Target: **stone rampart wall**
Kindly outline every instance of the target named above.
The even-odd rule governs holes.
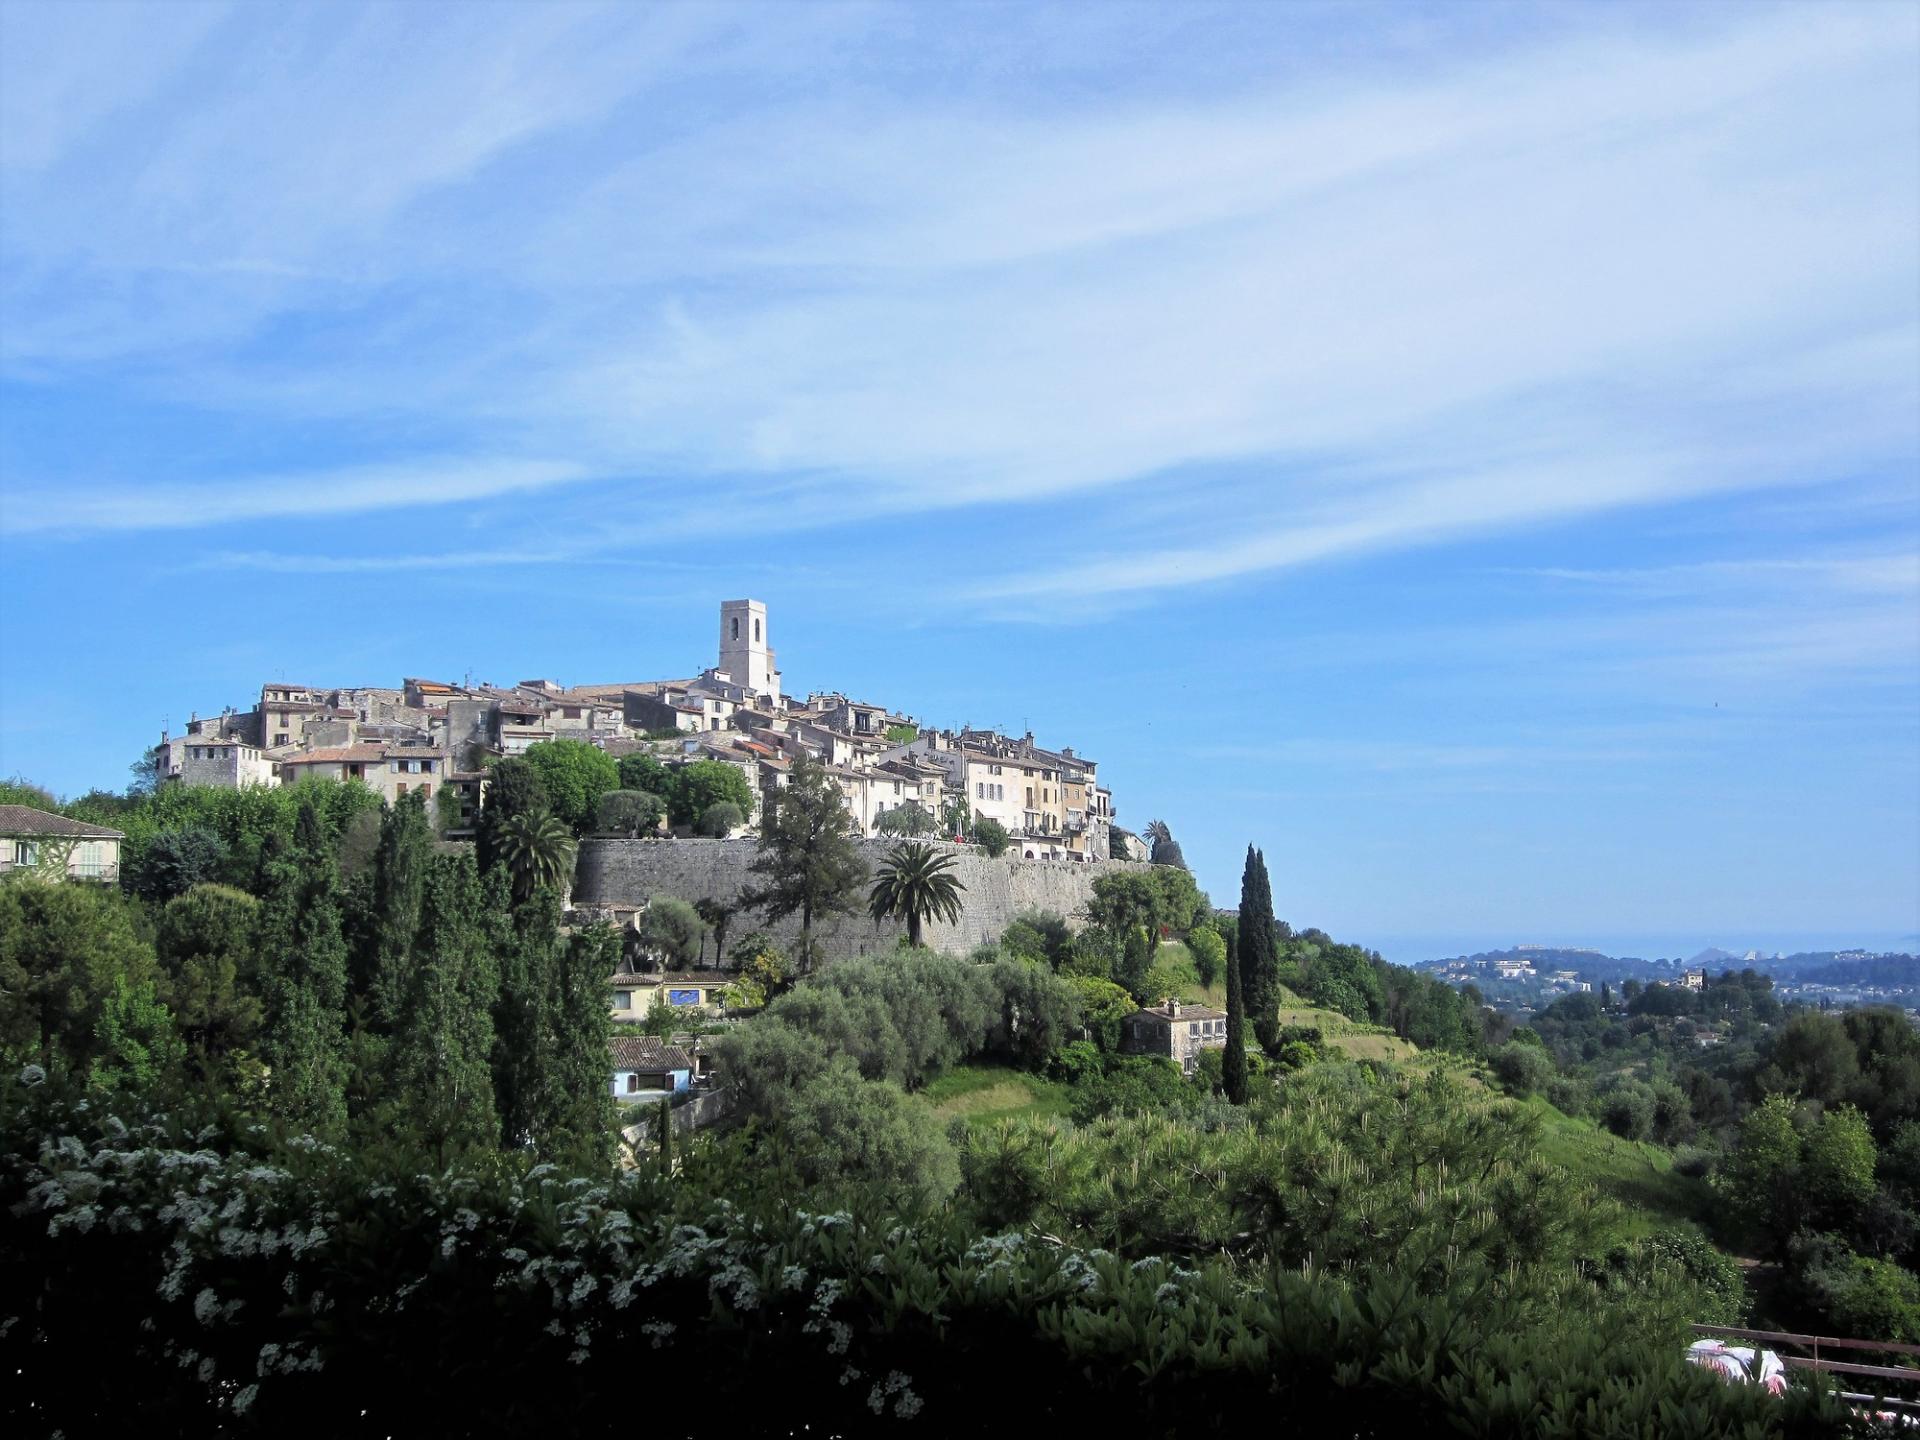
[[[588,839],[581,842],[573,894],[575,907],[636,906],[662,894],[691,902],[705,897],[735,905],[754,879],[747,870],[757,854],[757,841],[746,838],[729,840],[650,840]],[[1076,863],[987,857],[972,847],[932,842],[957,858],[953,872],[964,887],[959,924],[930,920],[923,939],[934,948],[962,954],[998,938],[1018,913],[1041,910],[1061,915],[1076,928],[1082,923],[1096,877],[1119,870],[1149,868],[1132,862]],[[816,935],[827,958],[892,950],[905,928],[897,921],[877,925],[865,917],[864,913],[816,922]],[[878,869],[895,840],[855,841],[870,868]],[[767,928],[783,944],[792,944],[800,928],[796,917]],[[758,915],[743,914],[729,926],[729,943],[762,923]]]

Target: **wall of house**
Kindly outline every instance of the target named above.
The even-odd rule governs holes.
[[[748,870],[757,853],[757,841],[745,838],[725,841],[587,839],[581,843],[573,895],[575,907],[638,905],[659,894],[691,901],[707,896],[734,905],[753,879]],[[929,921],[924,939],[933,947],[963,953],[997,938],[1019,913],[1031,910],[1054,912],[1079,925],[1097,877],[1120,868],[1148,868],[1123,862],[1080,863],[987,858],[970,847],[938,844],[958,857],[954,873],[964,886],[962,915],[958,925]],[[893,949],[905,927],[894,920],[877,926],[862,913],[816,923],[816,934],[828,957],[878,953]],[[870,867],[879,868],[894,840],[865,840],[854,842]],[[769,928],[780,942],[790,945],[799,933],[796,917]],[[758,916],[742,915],[729,926],[729,942],[757,927]]]

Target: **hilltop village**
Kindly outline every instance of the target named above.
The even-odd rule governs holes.
[[[910,714],[829,691],[813,691],[802,700],[784,691],[765,603],[747,598],[721,604],[717,662],[692,678],[574,685],[536,678],[505,687],[408,677],[397,687],[265,683],[253,708],[193,717],[180,735],[164,734],[154,753],[160,783],[230,787],[291,784],[308,777],[360,780],[389,801],[415,791],[426,797],[441,832],[452,839],[473,834],[492,761],[554,739],[582,740],[616,757],[648,751],[669,765],[715,760],[740,767],[754,799],[745,826],[757,825],[768,800],[787,784],[792,762],[804,753],[827,766],[861,835],[877,836],[887,813],[913,804],[941,823],[957,813],[1004,825],[1020,858],[1069,862],[1148,858],[1143,843],[1113,826],[1114,800],[1091,758],[994,731],[922,729]]]

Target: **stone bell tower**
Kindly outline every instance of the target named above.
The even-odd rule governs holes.
[[[759,600],[744,599],[722,602],[718,670],[739,686],[778,701],[781,682],[774,651],[768,645],[767,606]]]

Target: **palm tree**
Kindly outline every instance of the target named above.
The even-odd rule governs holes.
[[[907,926],[909,942],[915,949],[921,946],[924,920],[931,917],[957,923],[961,911],[960,898],[965,886],[951,872],[955,857],[936,853],[928,843],[905,842],[890,849],[870,894],[869,912],[876,923],[890,917],[903,918]]]
[[[1186,868],[1182,849],[1172,837],[1169,827],[1163,820],[1156,819],[1149,822],[1141,834],[1150,844],[1150,862],[1157,865],[1167,865]]]
[[[715,968],[721,968],[725,959],[725,942],[728,926],[739,908],[711,897],[704,897],[694,902],[694,907],[699,916],[714,932],[716,951]],[[705,937],[703,933],[701,939],[703,960]]]
[[[571,873],[576,847],[568,827],[559,818],[544,810],[529,810],[513,815],[502,822],[496,831],[495,849],[512,874],[515,897],[522,901],[530,899],[535,890],[543,886],[561,887]]]

